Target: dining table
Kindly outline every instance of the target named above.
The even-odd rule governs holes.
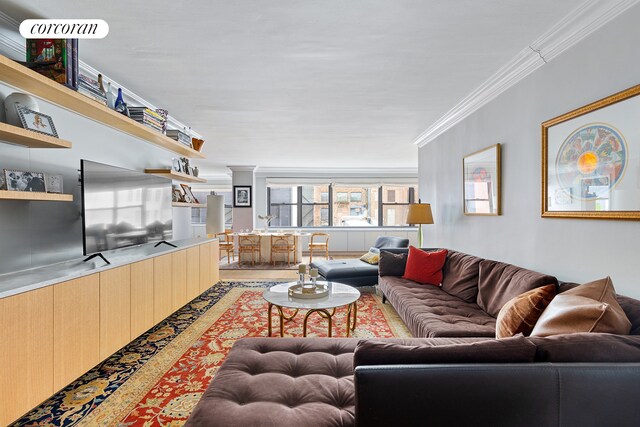
[[[236,241],[235,244],[238,248],[238,239],[243,236],[252,235],[258,235],[260,240],[261,253],[260,260],[256,260],[256,262],[263,263],[267,263],[271,262],[271,236],[279,237],[282,236],[293,236],[296,249],[294,253],[294,258],[290,262],[297,264],[302,262],[302,250],[303,245],[302,238],[310,237],[311,233],[305,232],[266,231],[255,231],[253,232],[236,232],[232,233]],[[287,256],[283,253],[279,253],[274,255],[274,261],[279,262],[287,262]],[[251,262],[251,254],[244,254],[243,259],[238,259],[239,262]]]

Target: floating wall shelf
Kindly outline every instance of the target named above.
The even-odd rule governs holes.
[[[163,177],[170,179],[184,182],[195,183],[205,183],[208,181],[206,179],[200,178],[170,169],[145,169],[145,173]]]
[[[72,144],[68,141],[32,131],[21,128],[0,122],[0,141],[5,141],[14,144],[30,148],[71,148]]]
[[[20,89],[81,115],[170,151],[189,158],[205,158],[203,154],[131,119],[110,109],[103,105],[33,71],[15,62],[4,56],[0,55],[0,81]]]
[[[48,201],[73,202],[73,195],[67,194],[61,194],[38,192],[16,191],[0,190],[0,199],[7,200],[41,201]]]
[[[176,202],[172,202],[172,206],[175,207],[206,207],[206,204],[194,203]]]

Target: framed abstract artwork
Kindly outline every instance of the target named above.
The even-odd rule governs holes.
[[[465,215],[501,215],[501,147],[499,143],[466,156],[463,159],[463,206]]]
[[[640,112],[640,85],[638,85],[542,123],[542,217],[569,218],[640,220],[640,123],[638,119]]]

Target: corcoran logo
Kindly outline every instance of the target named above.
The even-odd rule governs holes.
[[[104,20],[98,19],[29,19],[23,21],[20,25],[20,32],[23,37],[28,39],[49,38],[66,38],[89,39],[100,39],[106,37],[109,31],[109,25]]]

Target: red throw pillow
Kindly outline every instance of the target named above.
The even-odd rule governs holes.
[[[410,245],[405,271],[403,278],[424,284],[430,284],[440,286],[443,278],[442,269],[444,265],[448,251],[443,249],[437,251],[425,252]]]

